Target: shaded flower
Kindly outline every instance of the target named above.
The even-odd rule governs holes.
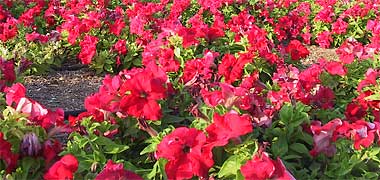
[[[272,160],[266,152],[262,152],[255,155],[252,160],[247,161],[241,168],[242,175],[243,175],[245,179],[253,179],[257,180],[274,179],[291,180],[295,179],[286,169],[279,157],[276,161]]]
[[[7,173],[11,173],[16,167],[17,165],[18,155],[13,153],[12,154],[11,147],[12,149],[12,144],[5,140],[2,132],[0,132],[0,160],[4,160],[5,162],[6,167],[6,171]]]
[[[290,54],[291,58],[291,59],[296,61],[302,59],[302,58],[306,58],[309,54],[310,53],[308,49],[304,46],[303,46],[301,42],[297,40],[291,40],[287,47],[286,48],[286,52]]]
[[[339,119],[335,119],[322,126],[320,121],[313,121],[310,126],[311,131],[313,135],[313,141],[314,147],[310,152],[311,156],[316,156],[320,154],[321,153],[323,153],[330,157],[334,155],[336,152],[336,148],[334,144],[332,144],[333,138],[334,133],[338,126],[340,126],[344,123]]]

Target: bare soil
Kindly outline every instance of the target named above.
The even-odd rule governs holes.
[[[102,82],[103,76],[98,76],[93,72],[86,68],[82,68],[74,71],[63,70],[65,71],[55,71],[43,76],[38,76],[34,75],[28,76],[24,78],[24,83],[27,89],[27,95],[33,99],[39,102],[46,107],[53,109],[58,108],[62,108],[66,111],[74,111],[84,109],[84,99],[89,95],[97,91]]]

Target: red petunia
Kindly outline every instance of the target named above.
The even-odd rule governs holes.
[[[126,24],[125,23],[123,19],[121,18],[119,19],[118,19],[113,23],[115,24],[111,24],[109,25],[110,31],[111,33],[117,36],[119,36],[121,33]]]
[[[119,53],[117,54],[125,55],[127,53],[126,42],[125,40],[119,40],[113,45],[113,49],[117,52]]]
[[[359,120],[353,123],[352,123],[350,127],[352,128],[351,132],[353,137],[352,137],[354,141],[354,147],[356,150],[360,150],[363,147],[367,148],[374,143],[375,137],[376,125],[373,123],[367,122],[363,120]]]
[[[302,58],[306,58],[309,54],[310,53],[308,49],[304,46],[303,46],[301,42],[297,40],[291,40],[287,47],[286,48],[286,52],[290,54],[291,58],[291,59],[296,61],[302,59]]]
[[[108,160],[108,161],[106,165],[102,171],[95,177],[95,180],[120,180],[124,179],[139,180],[143,180],[141,177],[131,171],[125,170],[122,163],[115,163],[111,160]]]
[[[13,102],[14,103],[18,104],[21,98],[25,97],[26,93],[26,88],[20,83],[16,83],[10,87],[6,87],[4,91],[6,94],[6,103],[8,106],[12,106]]]
[[[248,53],[244,54],[241,54],[238,59],[234,57],[234,56],[226,53],[222,59],[221,63],[218,67],[218,74],[224,76],[225,78],[225,82],[228,83],[232,83],[237,80],[241,78],[244,66],[248,63],[250,63],[252,60],[253,59],[252,54]]]
[[[157,101],[162,99],[166,97],[166,92],[167,90],[165,86],[167,77],[162,77],[158,76],[158,71],[153,71],[147,68],[139,72],[138,72],[125,81],[121,86],[120,90],[120,94],[123,96],[120,102],[120,107],[122,111],[126,112],[126,114],[139,118],[144,118],[150,120],[158,120],[162,115],[160,106]]]
[[[213,163],[211,148],[209,146],[205,146],[206,144],[206,135],[201,131],[194,128],[181,127],[176,129],[171,133],[163,138],[161,142],[157,147],[156,158],[164,158],[168,160],[165,169],[168,179],[191,179],[194,175],[204,179],[208,176],[208,172]]]
[[[4,160],[6,164],[6,171],[7,173],[11,173],[16,167],[17,165],[18,155],[13,153],[12,154],[11,147],[12,149],[12,144],[8,142],[4,139],[3,134],[4,133],[0,132],[0,160]]]
[[[187,82],[194,78],[194,77],[198,75],[203,77],[205,79],[210,79],[212,75],[212,71],[211,68],[214,64],[214,59],[219,55],[217,52],[207,51],[209,52],[206,51],[203,58],[194,59],[192,60],[186,61],[182,79],[183,79],[184,82]]]
[[[311,97],[311,103],[319,108],[326,109],[330,109],[334,107],[334,103],[335,95],[333,90],[328,87],[325,87],[323,86],[319,88],[314,96]]]
[[[327,61],[327,62],[322,59],[320,59],[320,62],[325,65],[324,66],[327,72],[332,75],[337,75],[342,76],[346,75],[347,71],[347,68],[342,64],[338,62],[334,61]]]
[[[64,156],[52,166],[49,169],[45,174],[43,178],[46,180],[69,179],[73,179],[73,176],[76,171],[77,171],[78,167],[78,162],[74,155],[69,154]]]
[[[86,35],[80,43],[81,50],[79,54],[78,53],[78,57],[82,62],[84,64],[90,64],[92,60],[96,53],[96,45],[98,41],[98,38],[94,36]]]
[[[52,140],[48,140],[44,142],[43,147],[43,156],[45,159],[45,165],[49,165],[52,161],[53,160],[57,157],[58,153],[60,153],[62,151],[62,147],[61,143],[57,140],[54,140],[54,143]]]
[[[176,60],[174,58],[174,51],[170,48],[164,48],[166,49],[161,49],[160,52],[158,59],[158,61],[160,65],[165,72],[177,72],[180,67],[180,63]]]
[[[363,118],[367,113],[365,109],[363,107],[356,103],[352,102],[353,103],[348,104],[345,111],[345,116],[348,121],[354,122]]]
[[[247,161],[241,168],[242,175],[243,175],[245,179],[253,179],[257,180],[274,179],[291,180],[295,179],[286,169],[282,162],[279,158],[275,161],[271,159],[267,153],[263,152],[255,155],[252,160]]]
[[[253,127],[251,117],[246,114],[241,116],[240,117],[238,113],[234,111],[231,111],[226,114],[222,116],[216,113],[214,114],[213,123],[206,128],[206,130],[208,134],[208,142],[215,146],[223,146],[227,144],[229,140],[233,138],[237,138],[242,135],[244,135],[253,131]]]

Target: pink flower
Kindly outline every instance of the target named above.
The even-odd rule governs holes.
[[[319,33],[316,40],[316,43],[318,43],[320,47],[325,48],[329,48],[330,46],[330,44],[333,40],[331,36],[331,33],[328,31],[324,31],[320,33]]]
[[[346,31],[348,27],[348,23],[346,23],[342,18],[338,18],[340,19],[336,19],[338,20],[332,24],[332,33],[337,34],[342,34],[346,33]]]

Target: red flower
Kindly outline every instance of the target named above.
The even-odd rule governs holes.
[[[174,52],[173,50],[169,48],[164,48],[166,49],[161,49],[160,52],[158,59],[158,61],[162,68],[165,72],[177,72],[180,67],[180,63],[176,60],[174,58]]]
[[[2,159],[5,161],[6,165],[6,172],[9,173],[10,173],[16,168],[17,164],[18,156],[17,154],[13,154],[11,150],[12,144],[11,144],[4,139],[3,134],[4,133],[0,132],[0,160]]]
[[[9,61],[5,60],[0,57],[0,74],[1,72],[0,79],[5,84],[1,83],[0,84],[0,91],[3,91],[7,83],[12,83],[16,80],[16,76],[14,67],[14,63],[13,61]]]
[[[183,74],[183,78],[182,76],[184,82],[187,82],[194,78],[196,75],[200,75],[201,76],[205,79],[210,79],[212,75],[212,73],[211,66],[214,65],[214,59],[220,54],[213,52],[209,51],[204,53],[204,58],[198,59],[200,58],[197,59],[186,61],[184,70]]]
[[[39,43],[44,43],[48,42],[49,38],[48,36],[39,34],[40,33],[33,32],[32,33],[26,34],[26,36],[25,37],[27,42],[34,41],[41,42]]]
[[[318,107],[319,108],[325,109],[329,109],[333,108],[334,104],[334,102],[335,96],[334,91],[327,87],[323,87],[323,86],[319,88],[316,94],[312,97],[311,98],[312,103]]]
[[[119,54],[124,55],[127,53],[126,42],[125,40],[119,40],[114,44],[113,49],[119,53]]]
[[[302,59],[302,58],[306,58],[309,54],[310,53],[308,49],[307,48],[303,46],[301,42],[297,40],[291,40],[287,47],[286,48],[286,52],[290,54],[291,58],[291,59],[296,61]]]
[[[365,109],[361,106],[356,103],[352,102],[353,103],[348,104],[345,111],[345,116],[348,121],[354,122],[363,118],[367,113]]]
[[[46,180],[68,179],[73,179],[73,174],[77,171],[78,167],[78,162],[74,155],[69,154],[64,156],[52,166],[49,169],[47,173],[45,173],[44,178]]]
[[[377,78],[380,78],[380,72],[379,70],[375,70],[371,68],[369,68],[366,73],[365,75],[365,79],[363,79],[363,80],[359,82],[357,89],[358,91],[362,91],[364,87],[371,86],[369,85],[376,86],[377,84]]]
[[[225,54],[220,65],[218,67],[218,74],[224,76],[225,78],[225,82],[228,83],[232,83],[237,80],[241,78],[244,66],[252,61],[252,54],[248,53],[244,54],[241,54],[237,60],[234,56],[229,54]]]
[[[121,86],[120,90],[120,94],[124,95],[120,102],[120,106],[121,110],[132,116],[139,118],[144,118],[150,120],[158,120],[162,115],[161,111],[160,106],[157,101],[165,98],[167,89],[165,87],[166,79],[168,77],[158,77],[158,71],[154,71],[147,68],[135,74],[133,74],[131,78],[126,80]]]
[[[278,179],[287,180],[296,179],[288,172],[280,159],[278,159],[275,161],[271,159],[267,153],[263,152],[255,155],[252,160],[247,161],[247,163],[242,166],[241,167],[241,172],[245,179],[265,180],[266,179]]]
[[[320,61],[323,65],[324,62],[325,64],[324,66],[328,73],[332,75],[337,75],[342,76],[346,75],[347,71],[347,69],[344,65],[340,63],[335,61],[331,61],[325,62],[324,61],[322,58]]]
[[[26,90],[24,86],[20,83],[16,83],[10,87],[6,87],[4,91],[6,94],[6,102],[8,106],[12,106],[13,102],[14,103],[18,104],[21,98],[25,97],[26,93]]]
[[[376,125],[373,123],[367,122],[363,120],[359,120],[350,125],[352,129],[351,132],[353,136],[354,144],[354,148],[358,150],[361,149],[362,146],[366,148],[373,144],[375,137]]]
[[[165,167],[165,170],[169,179],[191,179],[194,175],[202,178],[206,178],[208,176],[208,172],[213,163],[211,148],[207,146],[205,146],[206,142],[206,135],[201,131],[194,128],[181,127],[176,129],[171,133],[163,138],[161,142],[157,147],[156,158],[164,158],[168,160],[168,161]]]
[[[53,160],[57,157],[58,153],[60,153],[62,151],[62,147],[61,143],[57,140],[56,139],[53,143],[51,140],[48,140],[44,142],[43,147],[43,154],[45,161],[45,165],[49,165],[52,160]]]
[[[321,66],[317,64],[314,64],[309,67],[301,72],[299,75],[299,79],[302,86],[306,91],[310,91],[316,84],[320,83],[319,75],[323,72],[323,70]]]
[[[197,29],[195,28],[186,28],[184,27],[179,29],[178,34],[180,36],[183,38],[182,44],[184,48],[187,48],[193,45],[197,45],[199,42],[196,35],[197,33]]]
[[[14,38],[17,34],[17,20],[13,18],[8,18],[6,22],[2,23],[0,23],[0,40],[5,42],[9,40],[10,39]]]
[[[117,36],[119,36],[125,26],[125,23],[123,19],[121,18],[119,19],[118,19],[113,23],[115,24],[111,24],[109,25],[110,31],[111,33]]]
[[[102,171],[95,177],[95,180],[120,180],[124,179],[139,180],[143,180],[141,177],[130,171],[124,169],[123,164],[121,163],[114,163],[112,160],[108,160],[107,164],[106,165]]]
[[[206,128],[206,130],[208,134],[208,142],[215,146],[223,146],[227,144],[230,139],[234,138],[238,138],[239,136],[244,135],[253,131],[253,127],[250,116],[246,114],[241,116],[236,112],[235,111],[231,111],[226,114],[222,116],[216,113],[214,114],[213,123]]]
[[[98,41],[98,38],[93,36],[87,35],[86,35],[82,41],[80,43],[81,51],[78,55],[78,57],[82,62],[84,64],[90,64],[93,57],[95,56],[96,52],[96,45]]]

